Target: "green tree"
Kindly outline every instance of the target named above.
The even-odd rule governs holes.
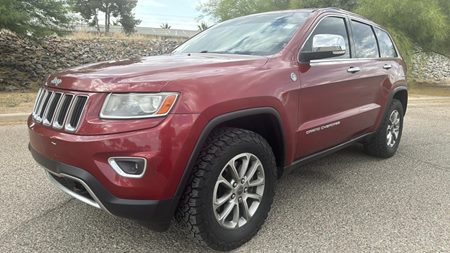
[[[450,55],[450,27],[449,12],[445,12],[445,4],[449,7],[448,2],[436,0],[429,0],[425,1],[419,0],[398,0],[394,1],[386,0],[360,0],[357,7],[354,11],[386,27],[396,39],[405,55],[412,51],[412,45],[418,45],[426,51],[431,51],[447,55]]]
[[[199,7],[204,14],[213,17],[221,21],[241,16],[265,11],[285,9],[310,8],[335,7],[345,9],[359,14],[387,28],[390,32],[399,47],[402,54],[410,64],[410,57],[415,45],[419,46],[426,51],[431,51],[450,56],[450,0],[444,0],[335,0],[235,0],[210,0]]]
[[[290,8],[294,9],[299,8],[319,8],[332,7],[341,8],[347,10],[351,10],[357,6],[357,0],[291,0],[290,3]]]
[[[131,34],[135,32],[136,32],[136,26],[140,24],[141,22],[141,20],[135,18],[135,17],[133,13],[129,13],[125,14],[125,12],[121,17],[119,21],[125,34]]]
[[[221,21],[227,20],[233,18],[245,15],[274,10],[279,10],[288,9],[291,1],[289,0],[210,0],[207,2],[202,4],[199,8],[205,15],[209,15]]]
[[[41,37],[49,34],[56,33],[60,34],[69,28],[71,20],[69,13],[69,7],[66,0],[0,0],[0,29],[7,29],[19,35],[30,35],[34,37]]]
[[[134,31],[135,26],[139,24],[140,20],[135,19],[134,14],[133,16],[132,11],[136,6],[138,0],[72,0],[73,10],[81,15],[90,25],[95,26],[99,29],[98,18],[99,13],[102,12],[104,15],[105,24],[104,22],[105,33],[109,33],[110,29],[111,23],[113,23],[113,19],[117,19],[119,23],[123,26],[124,31],[129,32]]]

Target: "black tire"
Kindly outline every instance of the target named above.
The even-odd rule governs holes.
[[[234,249],[242,245],[251,239],[259,230],[267,217],[269,211],[273,200],[277,176],[276,162],[271,148],[265,139],[259,135],[253,132],[241,129],[231,128],[222,128],[214,131],[208,139],[198,158],[188,186],[180,202],[175,218],[184,230],[196,241],[215,250],[225,251]],[[253,216],[243,226],[231,229],[226,228],[220,225],[215,215],[212,201],[214,189],[219,176],[222,174],[226,164],[237,155],[244,153],[250,153],[255,155],[260,161],[263,167],[264,173],[259,172],[258,174],[264,174],[265,182],[262,198]]]
[[[399,100],[394,99],[391,104],[377,132],[364,144],[365,152],[370,155],[377,157],[384,158],[388,158],[393,156],[396,152],[399,146],[402,134],[403,129],[404,115],[404,110],[402,104]],[[391,129],[390,127],[392,123],[390,119],[391,115],[395,112],[398,112],[399,122],[398,136],[395,140],[395,143],[390,145],[388,143],[388,134]]]

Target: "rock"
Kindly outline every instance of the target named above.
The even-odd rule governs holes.
[[[13,86],[19,89],[27,89],[34,88],[42,84],[48,74],[79,65],[96,62],[165,54],[170,52],[180,43],[170,40],[149,40],[139,41],[108,38],[82,39],[70,39],[62,37],[51,36],[40,41],[29,40],[18,37],[12,33],[5,30],[0,30],[0,90],[11,90]],[[421,81],[430,82],[450,83],[450,59],[438,54],[425,54],[418,47],[414,54],[413,63],[409,72],[413,78]]]
[[[177,42],[168,40],[164,41],[156,41],[152,40],[144,41],[122,40],[109,38],[83,39],[77,40],[53,36],[48,37],[40,41],[33,41],[21,38],[3,29],[0,33],[0,90],[27,89],[33,88],[41,85],[49,73],[53,73],[65,69],[87,63],[122,59],[167,53],[174,49],[178,44]]]
[[[413,78],[421,82],[425,82],[440,83],[450,85],[450,59],[442,55],[435,53],[427,53],[423,52],[420,48],[416,48],[415,52],[413,56],[412,68],[410,69],[411,75]]]

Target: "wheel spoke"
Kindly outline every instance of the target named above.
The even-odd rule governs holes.
[[[253,177],[255,173],[261,164],[259,161],[255,161],[255,162],[249,170],[246,176],[248,182],[249,181],[253,178]]]
[[[391,145],[392,141],[392,134],[390,131],[387,136],[387,141],[388,145]]]
[[[255,187],[259,186],[264,185],[265,181],[263,177],[261,178],[259,178],[253,181],[249,181],[248,186],[249,187]]]
[[[215,208],[221,207],[224,204],[231,199],[231,197],[233,193],[231,192],[229,192],[229,193],[217,199],[215,198],[214,202]]]
[[[260,202],[262,198],[262,196],[258,194],[252,193],[247,193],[246,196],[246,198],[254,199]]]
[[[232,202],[228,202],[228,204],[225,208],[223,212],[219,215],[220,217],[219,216],[219,221],[223,224],[225,220],[230,214],[233,210],[236,205],[236,203]]]
[[[399,130],[394,130],[393,133],[395,140],[398,139],[399,134]]]
[[[244,218],[248,221],[251,217],[249,210],[248,204],[246,200],[244,199],[241,204],[243,208],[242,209]]]
[[[229,162],[229,165],[232,176],[235,181],[239,181],[240,179],[239,174],[235,165],[235,161],[233,158],[233,160]]]
[[[241,159],[242,163],[240,167],[239,173],[239,177],[242,178],[244,177],[247,172],[250,161],[250,157],[249,154],[244,154],[246,155],[238,159]]]
[[[218,180],[216,184],[218,185],[221,184],[225,185],[227,188],[232,189],[233,189],[233,187],[231,183],[225,178],[221,175],[220,175]]]
[[[235,225],[235,227],[238,227],[239,225],[240,213],[240,209],[239,204],[236,204],[233,209],[233,222]]]

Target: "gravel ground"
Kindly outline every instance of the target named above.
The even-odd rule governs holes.
[[[356,145],[320,160],[307,165],[282,178],[279,182],[273,208],[266,223],[256,237],[236,252],[450,252],[450,100],[445,98],[430,98],[424,97],[412,101],[408,110],[403,138],[398,154],[393,158],[386,160],[375,159],[362,153],[360,147]],[[27,134],[25,125],[0,126],[0,138],[6,145],[0,152],[1,165],[0,192],[0,252],[178,252],[204,252],[205,250],[192,243],[174,225],[166,233],[155,233],[129,220],[114,217],[70,198],[55,187],[48,181],[41,168],[33,161],[27,149]]]

